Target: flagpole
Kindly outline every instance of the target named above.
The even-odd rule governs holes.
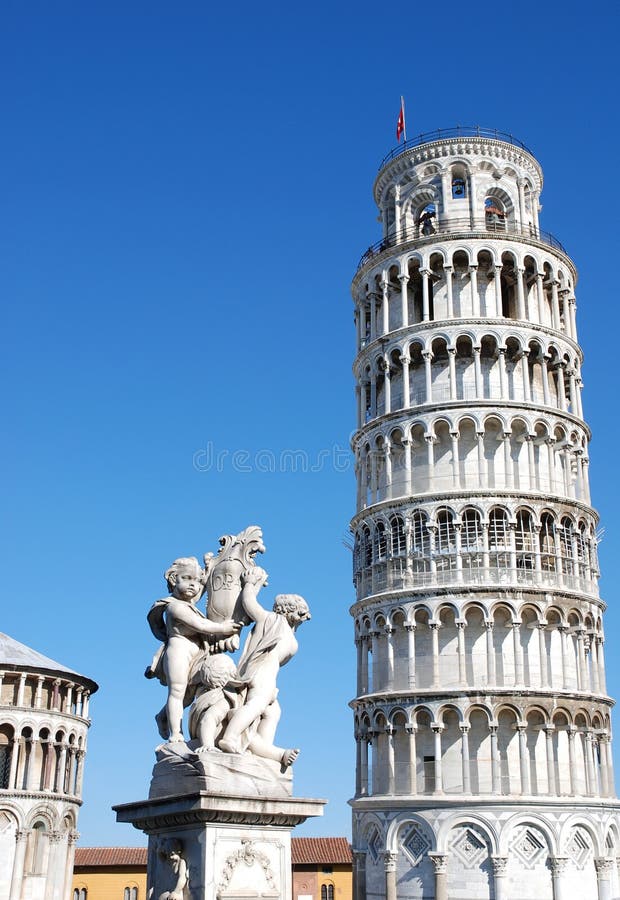
[[[404,142],[406,145],[407,139],[406,126],[406,122],[405,107],[404,98],[401,94],[401,106],[403,113],[403,130]]]

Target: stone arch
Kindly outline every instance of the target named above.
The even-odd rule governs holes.
[[[563,824],[561,829],[560,846],[562,855],[568,857],[568,863],[565,879],[569,881],[574,896],[583,897],[597,896],[597,878],[594,861],[598,857],[605,856],[604,842],[597,828],[577,814],[569,817]]]
[[[436,847],[436,839],[434,831],[432,827],[426,819],[421,815],[407,811],[394,816],[389,825],[386,840],[386,846],[389,852],[398,852],[400,844],[402,840],[402,834],[406,830],[408,825],[413,825],[419,828],[427,838],[428,848],[423,852],[434,851]]]
[[[554,833],[545,822],[537,814],[529,815],[519,814],[504,825],[500,838],[501,854],[508,857],[508,878],[510,882],[519,885],[519,893],[521,900],[553,900],[554,893],[551,873],[548,862],[550,856],[555,857],[557,844]]]
[[[497,829],[494,825],[475,813],[455,812],[442,821],[437,833],[437,852],[442,853],[447,853],[447,840],[451,831],[457,826],[470,823],[481,829],[489,842],[492,854],[496,855],[498,851],[499,841],[499,833]]]
[[[384,823],[378,815],[368,812],[365,816],[360,835],[361,843],[367,851],[366,856],[366,860],[377,866],[382,863],[382,853],[384,852],[386,839]]]
[[[509,852],[509,846],[516,828],[522,825],[531,825],[537,828],[544,835],[547,846],[548,854],[554,856],[558,854],[558,835],[550,825],[548,820],[534,812],[517,812],[503,824],[499,837],[499,856],[507,856]]]
[[[494,846],[494,837],[489,823],[479,821],[476,816],[460,817],[445,835],[444,842],[447,855],[447,897],[458,896],[459,888],[464,884],[468,885],[469,896],[474,896],[480,900],[495,900],[495,894],[492,861]]]

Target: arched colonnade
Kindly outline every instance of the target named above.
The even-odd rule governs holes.
[[[582,692],[601,696],[606,694],[604,640],[600,613],[583,612],[577,605],[566,609],[558,605],[542,609],[529,600],[516,608],[503,601],[497,601],[489,608],[478,602],[467,601],[460,609],[455,601],[442,602],[433,610],[422,603],[407,611],[398,606],[391,609],[360,613],[356,621],[357,669],[358,673],[357,696],[408,691],[480,688],[521,689]]]
[[[589,477],[588,435],[584,427],[557,418],[536,416],[526,412],[489,412],[475,409],[456,415],[441,411],[394,425],[388,424],[358,437],[354,443],[355,460],[358,488],[358,510],[380,502],[413,495],[468,490],[553,494],[588,504],[590,496]]]
[[[469,318],[491,318],[512,319],[550,328],[577,341],[576,304],[571,276],[555,258],[535,258],[529,248],[521,253],[512,247],[504,250],[490,246],[480,249],[463,245],[455,248],[435,248],[428,258],[417,252],[406,254],[386,268],[371,271],[356,288],[356,311],[355,315],[358,350],[393,331],[427,322]]]

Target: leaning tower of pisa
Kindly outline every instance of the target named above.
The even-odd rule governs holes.
[[[356,899],[417,900],[608,900],[619,897],[620,819],[612,772],[610,710],[613,702],[606,692],[601,598],[598,590],[597,515],[591,506],[588,475],[589,430],[582,411],[582,354],[576,333],[575,266],[558,240],[539,227],[542,170],[532,153],[512,136],[472,127],[421,135],[384,158],[373,186],[384,237],[364,253],[352,284],[356,326],[357,429],[353,438],[357,475],[357,510],[353,519],[357,696],[353,702],[357,756],[356,792],[352,801]]]

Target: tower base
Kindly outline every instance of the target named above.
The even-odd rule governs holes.
[[[353,799],[354,898],[360,900],[521,900],[617,900],[620,896],[620,806],[617,799],[604,800],[530,797],[519,800],[493,798],[459,803],[454,798],[429,797],[427,802],[408,797],[374,798]]]

